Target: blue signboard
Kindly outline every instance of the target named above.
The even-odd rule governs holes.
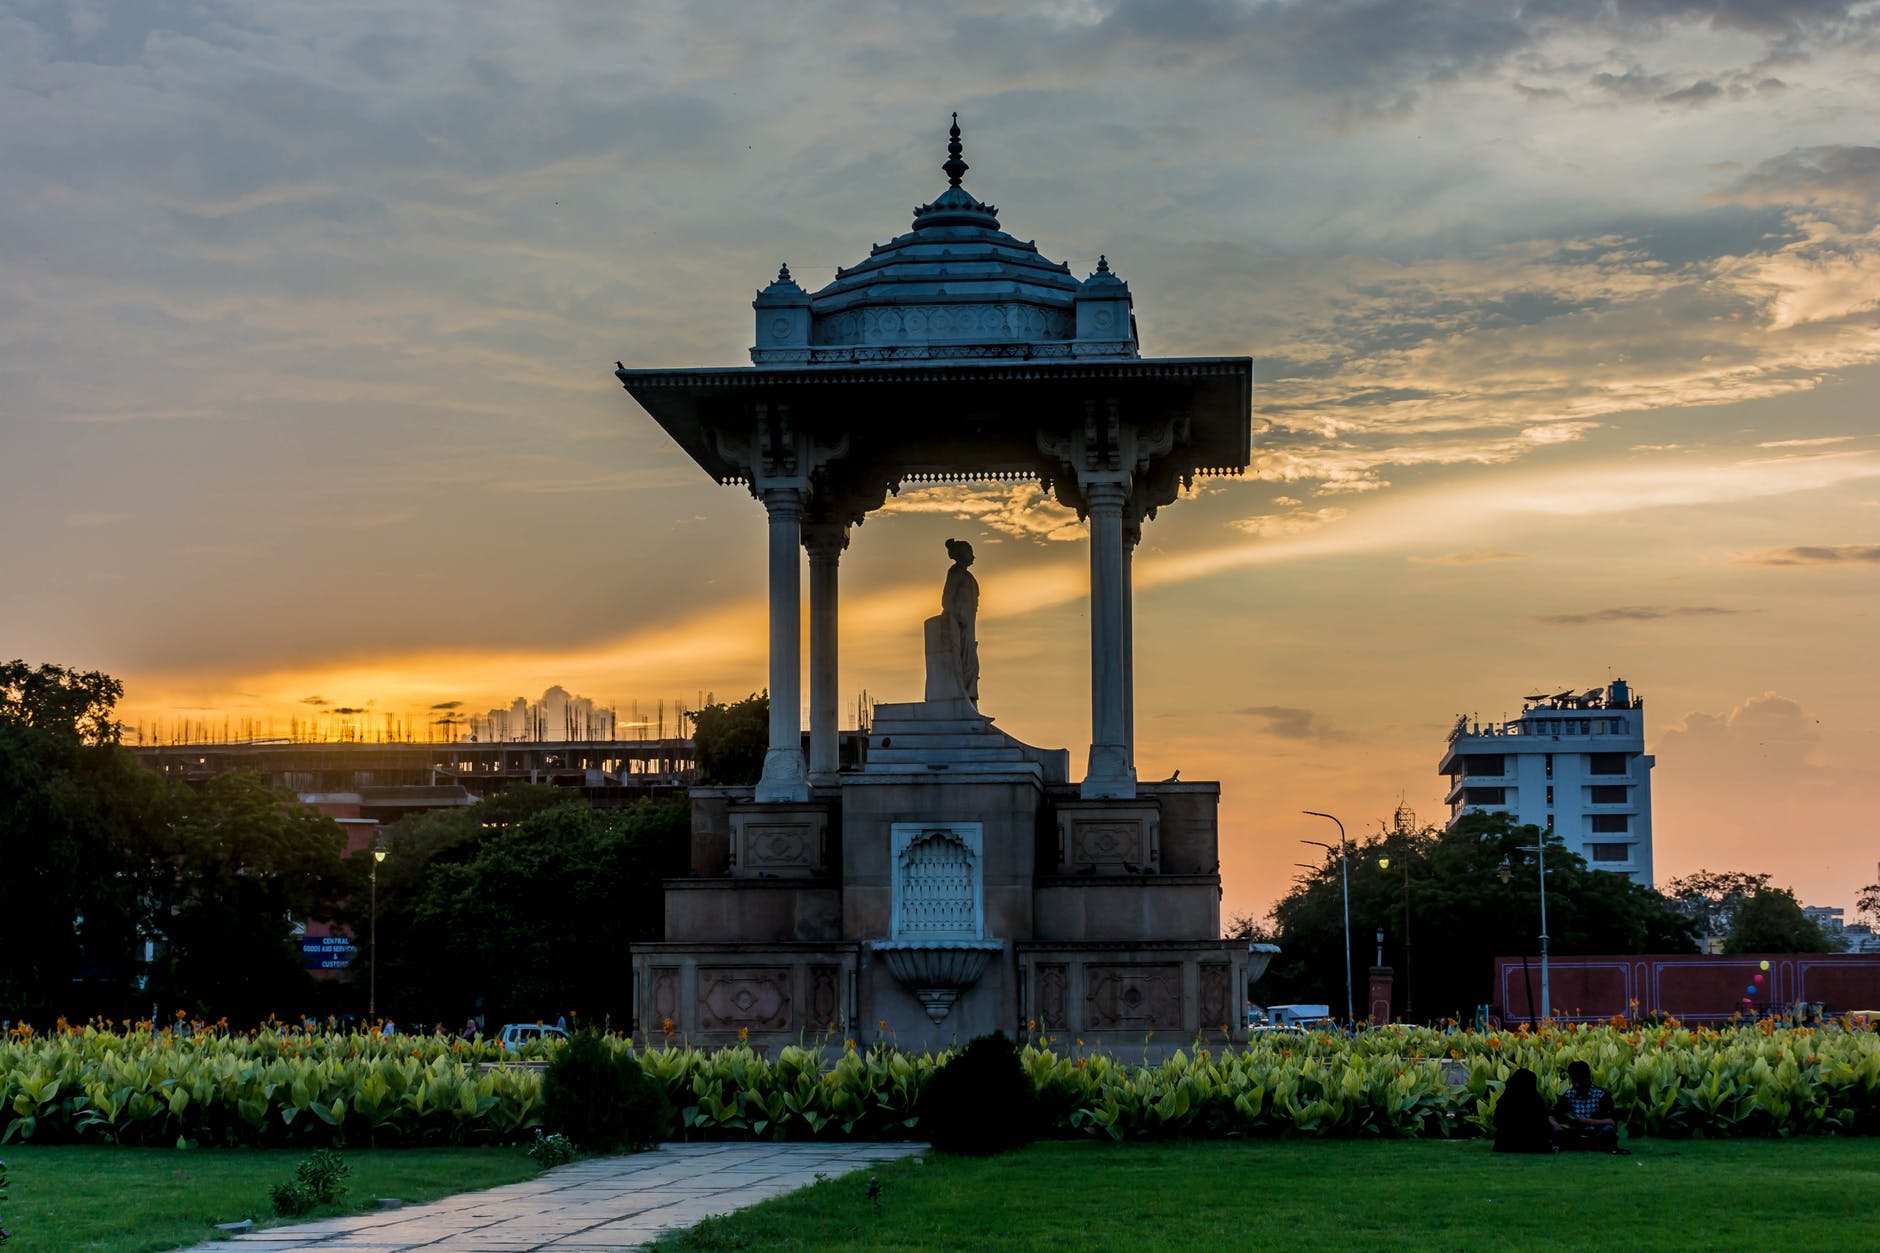
[[[303,937],[301,943],[304,966],[310,970],[346,970],[358,948],[350,937],[330,935],[321,937]]]

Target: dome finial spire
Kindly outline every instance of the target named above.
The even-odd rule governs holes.
[[[970,168],[962,158],[961,130],[958,125],[958,115],[955,111],[952,115],[952,125],[949,132],[948,159],[943,165],[943,171],[948,175],[950,187],[960,187],[963,174]]]

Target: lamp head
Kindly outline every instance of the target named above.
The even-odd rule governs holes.
[[[388,851],[383,848],[375,848],[372,853],[375,862],[383,862],[388,855]]]
[[[1502,883],[1506,884],[1511,881],[1512,873],[1511,864],[1505,856],[1497,870],[1497,876]]]
[[[1379,858],[1378,865],[1380,869],[1386,870],[1390,869],[1391,859],[1387,857]]]

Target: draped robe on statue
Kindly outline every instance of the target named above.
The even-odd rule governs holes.
[[[948,571],[942,597],[942,613],[924,623],[927,666],[925,698],[930,701],[965,699],[977,705],[979,668],[976,637],[976,617],[979,593],[977,582],[964,562],[957,561]]]

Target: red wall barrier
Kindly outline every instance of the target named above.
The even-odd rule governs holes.
[[[1737,1013],[1747,995],[1756,1013],[1785,1012],[1798,1002],[1821,1003],[1830,1016],[1854,1010],[1880,1010],[1880,954],[1818,954],[1553,956],[1549,959],[1550,1002],[1556,1019],[1586,1021],[1658,1012],[1695,1022],[1724,1020]],[[1541,997],[1541,966],[1537,958],[1496,958],[1495,991],[1503,1021],[1512,1025],[1537,1013]]]

